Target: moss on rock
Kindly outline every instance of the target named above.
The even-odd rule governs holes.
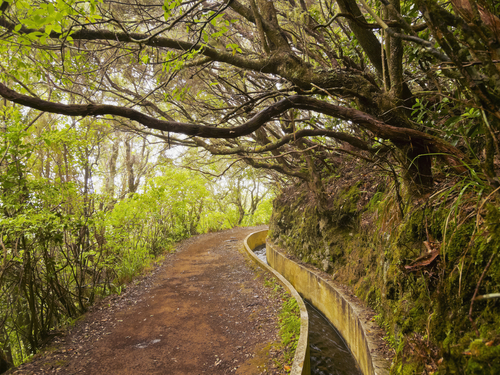
[[[500,211],[497,204],[486,205],[487,211],[477,212],[479,196],[473,192],[465,199],[458,200],[460,185],[448,185],[446,194],[435,195],[433,199],[406,203],[402,215],[393,190],[385,188],[390,184],[368,179],[343,181],[337,180],[327,183],[328,205],[321,207],[305,185],[287,189],[275,201],[270,224],[270,237],[298,258],[329,272],[336,281],[351,286],[356,295],[377,311],[379,324],[387,330],[386,340],[396,353],[392,372],[397,374],[446,373],[500,374],[500,298],[474,301],[470,319],[469,310],[477,287],[479,294],[500,292],[500,256],[495,255],[500,247]],[[433,261],[426,261],[430,249],[440,253]],[[478,282],[489,261],[490,267],[479,286]]]

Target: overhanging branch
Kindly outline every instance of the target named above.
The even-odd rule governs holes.
[[[292,108],[313,111],[354,123],[381,138],[390,140],[398,145],[407,145],[416,146],[427,149],[431,153],[439,153],[448,154],[458,161],[466,157],[460,150],[441,139],[417,130],[389,125],[375,117],[359,110],[338,106],[324,101],[309,97],[297,95],[287,97],[273,104],[262,110],[242,125],[228,128],[207,126],[173,121],[160,120],[130,108],[120,106],[91,104],[85,105],[55,103],[19,93],[0,83],[0,96],[10,101],[32,108],[47,112],[71,116],[100,116],[107,115],[123,117],[135,121],[151,129],[205,138],[236,138],[249,135],[277,116]],[[328,136],[329,130],[325,129],[316,134],[314,130],[307,130],[311,136],[318,135]],[[331,135],[335,138],[340,137],[340,133],[333,131]],[[293,134],[291,134],[288,141],[292,140]],[[343,139],[351,144],[351,140]],[[367,147],[360,144],[359,148]]]

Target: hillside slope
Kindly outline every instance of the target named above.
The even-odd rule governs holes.
[[[357,159],[343,165],[337,175],[323,182],[325,194],[322,201],[303,183],[285,189],[275,201],[270,226],[270,237],[293,255],[326,271],[337,281],[350,286],[355,294],[377,311],[376,321],[389,332],[385,339],[395,351],[396,357],[392,372],[399,374],[463,374],[500,374],[500,299],[491,294],[500,292],[500,261],[497,255],[500,244],[500,213],[497,193],[488,190],[480,181],[467,177],[443,178],[432,192],[422,197],[412,197],[389,177],[374,173],[372,168],[365,167]]]

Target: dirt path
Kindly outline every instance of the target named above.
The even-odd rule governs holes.
[[[243,239],[250,233],[259,229],[255,228],[237,228],[223,232],[201,235],[184,241],[176,253],[168,256],[166,262],[138,284],[130,287],[120,296],[110,297],[99,304],[65,336],[52,343],[52,348],[29,363],[15,370],[14,374],[153,374],[239,374],[282,373],[281,369],[272,369],[273,357],[279,356],[278,350],[272,348],[271,344],[277,340],[277,319],[278,297],[270,297],[270,288],[265,287],[262,277],[257,277],[256,269],[241,252]]]

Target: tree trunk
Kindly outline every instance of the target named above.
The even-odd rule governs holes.
[[[428,151],[418,148],[409,146],[405,151],[406,153],[406,158],[403,164],[405,169],[404,180],[408,188],[409,195],[417,197],[424,195],[431,191],[433,186],[432,161],[432,156],[428,155]]]
[[[133,154],[132,156],[131,143],[131,138],[127,138],[125,142],[126,154],[125,160],[127,175],[128,192],[131,193],[135,193],[137,187],[135,183],[135,177],[134,164],[135,158]]]
[[[110,198],[114,198],[115,190],[115,181],[117,169],[116,168],[119,151],[119,142],[115,141],[112,146],[112,150],[108,165],[109,167],[109,174],[106,183],[106,191]]]

